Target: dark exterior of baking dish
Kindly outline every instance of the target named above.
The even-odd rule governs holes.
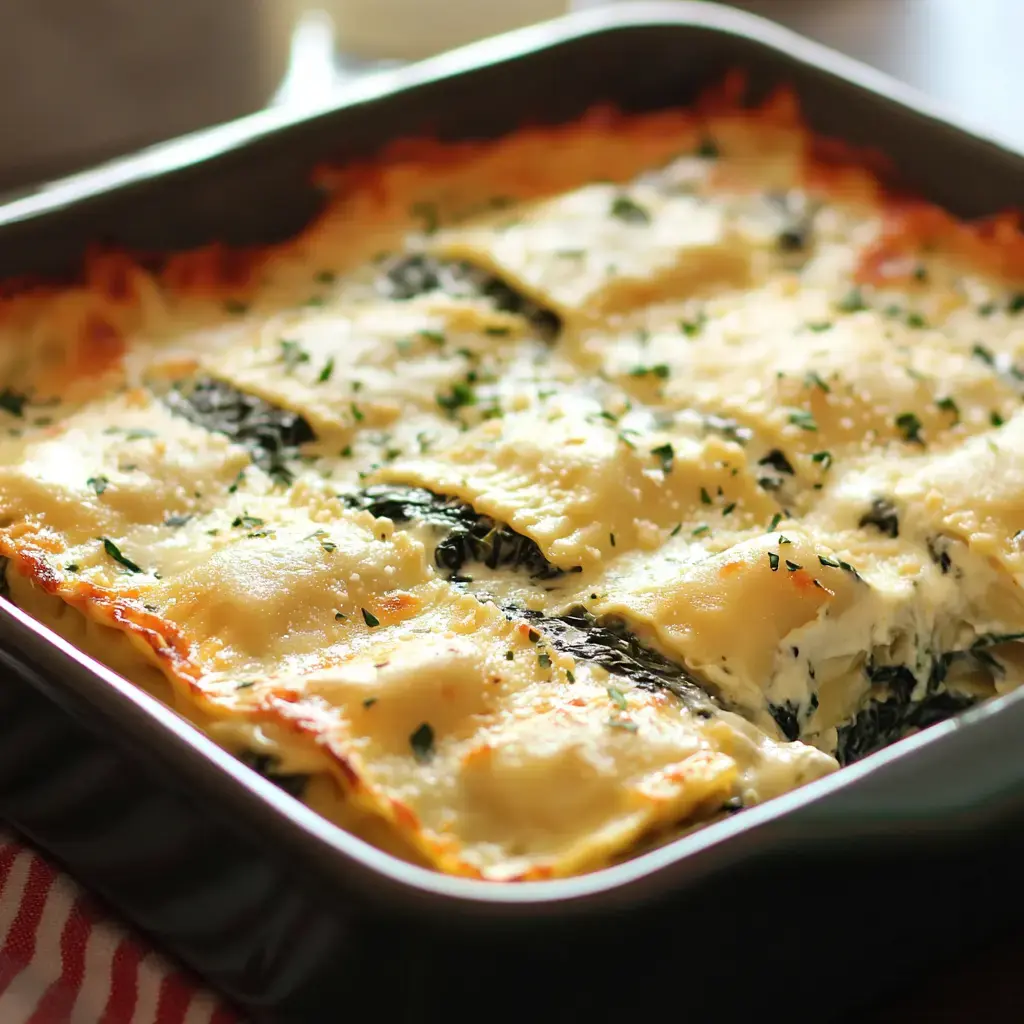
[[[1024,693],[993,701],[807,787],[612,869],[575,879],[504,887],[445,877],[399,863],[334,828],[199,735],[157,702],[85,657],[0,599],[0,813],[112,905],[259,1020],[328,1022],[370,1005],[387,1020],[589,1014],[598,1018],[667,1010],[694,1019],[729,1019],[745,1011],[813,1012],[819,1020],[843,1016],[923,964],[956,954],[1003,923],[1024,845]],[[430,132],[445,138],[490,137],[529,121],[565,121],[600,99],[638,110],[685,104],[729,67],[748,69],[754,94],[781,83],[793,84],[815,131],[883,150],[913,189],[966,217],[994,212],[1024,201],[1024,157],[972,133],[886,77],[752,16],[705,3],[660,3],[599,9],[490,41],[348,87],[311,115],[269,111],[42,188],[0,207],[0,276],[71,273],[87,244],[100,240],[151,251],[221,240],[241,244],[273,241],[297,232],[322,201],[308,181],[314,163],[364,156],[395,137]]]

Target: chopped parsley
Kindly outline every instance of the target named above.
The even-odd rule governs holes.
[[[443,347],[446,342],[446,337],[444,333],[440,331],[431,329],[422,329],[417,332],[418,336],[430,343],[439,347]]]
[[[91,487],[97,496],[102,495],[109,485],[109,481],[106,476],[101,475],[88,478],[86,482],[87,486]]]
[[[651,450],[651,454],[658,458],[660,462],[662,471],[667,474],[672,471],[674,460],[674,449],[671,443],[666,443]]]
[[[773,449],[764,456],[758,460],[758,465],[766,465],[776,470],[777,472],[790,475],[794,475],[794,468],[783,452],[778,449]]]
[[[505,659],[508,661],[513,661],[515,656],[514,651],[510,649],[505,652]]]
[[[540,668],[544,669],[548,669],[552,666],[552,661],[548,653],[540,653],[538,656],[538,663]]]
[[[701,524],[694,529],[691,535],[695,537],[701,536],[710,533],[710,526],[707,524]]]
[[[473,390],[466,382],[456,382],[449,393],[439,393],[436,398],[438,405],[442,408],[451,413],[462,407],[471,406],[476,403],[476,396]]]
[[[334,356],[330,356],[325,363],[317,378],[317,383],[325,383],[330,380],[335,368],[335,360]]]
[[[228,314],[239,315],[246,313],[250,308],[248,303],[235,299],[230,299],[224,302],[223,308]]]
[[[350,411],[353,418],[354,422],[359,423],[365,420],[365,415],[356,403],[352,402],[350,405]]]
[[[172,527],[181,527],[187,524],[192,518],[191,514],[177,514],[166,517],[163,522],[165,526]]]
[[[575,683],[575,674],[569,669],[565,670],[566,676],[567,681],[571,684]]]
[[[709,493],[706,488],[702,486],[700,490],[700,500],[702,504],[708,505],[712,504],[712,499]]]
[[[670,367],[665,364],[655,364],[650,366],[642,365],[634,366],[629,372],[630,377],[644,377],[650,375],[662,380],[668,379],[670,375]]]
[[[812,462],[816,464],[820,464],[824,470],[829,469],[833,462],[833,457],[831,452],[825,450],[816,452],[811,455]]]
[[[498,337],[510,335],[511,331],[511,327],[500,325],[493,325],[485,327],[484,331],[485,335]]]
[[[27,395],[6,388],[0,389],[0,408],[14,416],[21,418],[24,414],[24,407],[28,400]]]
[[[64,568],[65,572],[72,573],[76,573],[80,571],[80,566],[76,563],[68,563]]]
[[[836,307],[839,311],[847,313],[853,313],[865,310],[869,308],[864,301],[862,293],[859,288],[853,288],[841,299],[836,303]]]
[[[906,317],[905,321],[908,327],[920,329],[927,327],[927,322],[923,316],[916,312],[909,312]]]
[[[682,528],[682,523],[680,522],[671,530],[669,536],[673,537],[677,536],[680,532]]]
[[[936,400],[936,405],[941,411],[952,413],[954,418],[953,425],[960,423],[960,411],[956,401],[951,397],[947,396]]]
[[[361,609],[362,616],[366,625],[371,628],[379,627],[379,619],[365,608]]]
[[[340,622],[346,620],[347,616],[343,613],[339,611],[336,611],[334,617],[336,621]]]
[[[773,515],[773,516],[768,528],[767,532],[773,532],[777,527],[783,518],[782,513],[777,513]]]
[[[609,538],[610,546],[614,548],[616,545],[616,538],[614,533],[609,533]]]
[[[414,732],[410,735],[409,740],[413,755],[417,762],[423,764],[430,761],[434,752],[434,731],[428,723],[424,722],[420,724]]]
[[[809,322],[805,325],[808,330],[814,333],[822,333],[833,328],[833,321],[827,321]]]
[[[362,700],[362,705],[364,709],[369,709],[378,702],[378,697],[369,697]]]
[[[107,538],[99,538],[102,542],[104,550],[109,557],[122,566],[130,572],[138,574],[144,573],[143,569],[124,555],[113,541]]]
[[[790,560],[786,558],[785,564],[788,570],[792,572],[797,571],[802,569],[801,565]]]
[[[990,422],[993,427],[1000,427],[1004,425],[1005,421],[1001,414],[997,410],[992,410],[990,414]]]
[[[625,695],[616,687],[611,685],[607,687],[607,691],[610,698],[617,706],[621,710],[628,710],[628,704]]]
[[[824,381],[816,371],[809,371],[805,376],[805,385],[808,387],[816,387],[825,393],[830,393],[831,389],[829,385]]]
[[[679,327],[681,331],[685,336],[690,338],[695,337],[701,333],[707,321],[704,313],[700,313],[694,320],[680,320]]]
[[[608,720],[606,724],[610,727],[615,728],[634,733],[638,731],[638,726],[635,722],[613,718]]]
[[[264,519],[247,515],[237,516],[233,521],[231,525],[236,528],[255,529],[265,525]]]
[[[1024,310],[1024,292],[1018,292],[1012,296],[1008,303],[1007,308],[1008,312],[1012,314],[1016,314]]]
[[[779,554],[772,552],[768,552],[768,559],[771,571],[778,571],[780,560]]]
[[[722,511],[722,515],[726,516],[730,514],[735,510],[737,502],[730,502],[723,507]]]
[[[817,424],[812,414],[808,411],[801,410],[797,410],[789,414],[788,422],[806,431],[815,432],[818,430]]]
[[[717,159],[720,155],[720,149],[716,141],[711,136],[704,136],[700,141],[695,151],[696,156],[707,159]]]
[[[647,209],[637,203],[626,195],[619,195],[613,201],[610,208],[610,215],[629,224],[640,225],[650,224],[651,219],[650,214]]]
[[[279,344],[281,351],[280,359],[284,363],[287,373],[292,373],[299,364],[309,362],[311,356],[301,346],[300,342],[290,339],[279,339]]]
[[[840,568],[840,563],[824,556],[819,555],[818,558],[819,562],[822,566],[836,568]]]
[[[972,348],[972,356],[991,367],[995,366],[995,357],[991,350],[980,343],[975,343]]]
[[[921,436],[922,424],[917,415],[912,412],[905,412],[898,415],[895,419],[895,425],[902,433],[906,441],[912,443],[923,444],[924,442]]]
[[[330,270],[321,270],[315,274],[314,279],[317,283],[326,285],[335,282],[336,276],[334,272]]]

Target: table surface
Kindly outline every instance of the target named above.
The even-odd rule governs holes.
[[[1024,0],[739,0],[733,5],[773,19],[879,68],[919,88],[986,131],[1024,149],[1024,119],[1020,112],[1020,97],[1024,92],[1024,63],[1019,53],[1024,27]],[[1024,961],[1024,940],[1013,934],[906,983],[875,1011],[856,1015],[859,1023],[895,1024],[910,1021],[1014,1020],[1021,1018],[1019,969]],[[303,95],[318,94],[330,76],[323,63],[327,51],[314,32],[305,40],[302,59],[277,98],[301,103]],[[60,171],[110,155],[109,147],[105,152],[83,150],[69,155]],[[609,0],[575,0],[575,8],[598,6]],[[320,5],[289,0],[296,11]],[[192,110],[192,122],[201,124],[204,112]],[[5,166],[0,156],[0,183],[11,184],[4,176]]]

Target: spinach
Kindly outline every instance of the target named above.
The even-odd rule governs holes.
[[[883,533],[893,538],[899,537],[899,522],[898,515],[895,505],[886,498],[879,497],[874,499],[868,511],[863,514],[858,523],[859,527],[873,526]]]
[[[668,658],[646,645],[630,631],[622,620],[612,616],[595,617],[580,605],[557,617],[548,617],[539,612],[505,608],[506,614],[513,619],[524,619],[541,629],[552,647],[581,661],[598,665],[610,673],[627,678],[636,685],[650,691],[667,690],[679,698],[686,707],[702,717],[711,717],[719,706],[706,690],[703,682],[682,665]]]
[[[298,445],[315,440],[316,436],[310,424],[299,414],[273,405],[261,398],[244,392],[225,382],[209,378],[199,378],[179,384],[164,396],[164,401],[173,412],[210,431],[224,434],[248,449],[254,462],[278,482],[286,485],[292,482],[292,474],[287,465],[287,460],[295,455]]]
[[[487,298],[497,310],[518,314],[530,321],[543,337],[552,338],[558,333],[561,325],[557,316],[522,295],[501,279],[465,261],[449,261],[422,254],[401,256],[386,266],[376,285],[378,292],[390,299],[403,301],[428,292],[440,290],[456,297]]]
[[[437,566],[456,577],[467,563],[478,562],[492,569],[502,566],[523,570],[536,580],[554,579],[564,572],[547,560],[534,541],[516,532],[506,525],[479,513],[468,503],[421,488],[398,485],[376,485],[340,498],[348,507],[368,511],[376,517],[386,517],[397,523],[420,522],[437,527],[444,535],[435,548],[434,559]]]

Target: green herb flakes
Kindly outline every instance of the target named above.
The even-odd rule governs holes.
[[[788,421],[789,423],[798,427],[803,430],[811,432],[815,432],[819,429],[813,416],[810,412],[802,410],[797,410],[789,414]]]
[[[309,362],[311,356],[301,346],[298,341],[287,339],[278,339],[281,352],[280,359],[284,364],[287,373],[293,373],[299,364]]]
[[[468,384],[461,382],[455,382],[450,392],[438,394],[436,400],[440,407],[451,413],[462,407],[471,406],[476,403],[476,396],[473,390]]]
[[[101,475],[87,478],[86,484],[99,496],[103,494],[109,485],[109,481],[106,476]]]
[[[416,761],[421,764],[427,763],[432,759],[434,752],[434,733],[433,728],[425,722],[420,724],[414,732],[410,735],[409,740],[413,755]]]
[[[995,367],[995,357],[991,350],[980,343],[975,343],[972,348],[972,356],[991,367]]]
[[[666,443],[651,450],[651,455],[655,456],[660,462],[660,467],[664,473],[669,474],[673,468],[674,458],[674,449],[671,443]]]
[[[366,625],[371,628],[375,628],[380,625],[379,619],[365,608],[361,608],[362,616]]]
[[[610,208],[610,215],[626,223],[636,225],[648,225],[651,220],[650,214],[647,209],[637,203],[626,195],[619,195],[613,201]]]
[[[331,379],[335,368],[335,357],[330,355],[317,377],[317,383],[325,383]]]
[[[0,390],[0,408],[16,417],[22,418],[24,415],[24,408],[28,401],[27,395],[13,391],[6,387]]]
[[[907,442],[920,444],[924,443],[921,433],[923,425],[917,415],[912,412],[905,412],[898,415],[895,419],[895,425],[901,432]]]
[[[665,364],[656,364],[651,366],[643,365],[638,365],[633,367],[629,372],[629,376],[639,378],[651,376],[661,380],[665,380],[669,378],[671,371],[669,366]]]
[[[956,402],[952,397],[946,396],[936,400],[936,405],[941,411],[950,413],[954,416],[953,425],[957,425],[960,421],[960,410]]]
[[[628,703],[625,696],[622,691],[613,685],[607,686],[607,691],[610,698],[617,706],[621,710],[628,710]]]
[[[865,302],[860,288],[853,288],[841,299],[836,304],[836,308],[840,311],[846,313],[854,313],[865,310],[869,308]]]
[[[779,569],[780,558],[778,554],[773,552],[768,552],[768,559],[771,571],[775,572]]]
[[[816,387],[825,393],[830,393],[832,388],[824,381],[816,371],[809,371],[805,376],[805,386],[810,387]]]
[[[105,553],[113,560],[132,573],[139,574],[145,573],[143,569],[124,555],[122,553],[116,544],[108,538],[99,538],[102,542]]]

